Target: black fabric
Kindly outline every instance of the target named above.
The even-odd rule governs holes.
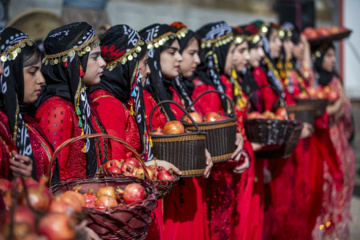
[[[108,91],[124,104],[127,105],[131,97],[132,97],[135,104],[135,109],[137,125],[139,130],[142,149],[142,152],[147,156],[146,159],[147,160],[152,158],[151,148],[147,138],[144,138],[146,131],[147,133],[144,109],[143,89],[141,82],[141,78],[138,66],[140,59],[140,52],[135,50],[142,47],[140,44],[145,42],[140,37],[137,31],[127,25],[123,24],[124,25],[117,25],[112,27],[102,35],[100,39],[101,43],[102,56],[107,64],[115,62],[114,68],[109,65],[104,69],[103,75],[99,84],[90,87],[90,92],[100,89]],[[124,65],[119,61],[115,61],[128,52],[133,50],[136,55],[131,61],[129,59]]]
[[[161,72],[160,59],[160,55],[163,50],[166,50],[162,47],[153,47],[148,50],[148,64],[151,70],[151,73],[148,80],[146,85],[146,89],[151,93],[153,97],[157,102],[165,100],[169,100],[168,92],[163,82],[163,77]],[[153,24],[139,31],[140,36],[144,39],[146,43],[147,43],[166,34],[171,33],[174,35],[170,39],[166,41],[170,41],[177,38],[173,32],[171,27],[166,24]],[[171,109],[170,104],[162,104],[161,108],[170,120],[177,120]]]
[[[225,93],[225,87],[220,78],[221,74],[224,72],[224,68],[227,54],[231,43],[231,41],[226,44],[216,47],[212,44],[213,45],[205,45],[199,53],[199,55],[201,62],[198,66],[195,73],[195,77],[198,78],[207,85],[211,85],[221,92]],[[200,37],[202,42],[217,39],[223,36],[232,32],[232,29],[223,21],[211,23],[205,25],[195,32]],[[227,103],[225,97],[221,94],[221,100],[224,111],[227,112]]]
[[[335,46],[332,44],[334,43],[326,43],[326,44],[319,47],[316,51],[320,53],[321,54],[315,57],[314,66],[316,72],[315,77],[315,81],[317,81],[317,83],[323,86],[325,86],[329,84],[332,80],[334,76],[340,76],[336,73],[335,69],[331,72],[329,72],[323,69],[322,67],[322,63],[325,55],[328,50],[332,48],[333,49],[335,49]]]
[[[32,160],[32,177],[37,180],[36,166],[32,148],[24,120],[23,118],[24,112],[20,111],[20,106],[24,106],[23,110],[26,110],[26,105],[23,101],[24,97],[24,87],[23,64],[23,55],[22,50],[19,54],[18,52],[16,57],[12,59],[11,54],[12,56],[14,49],[9,53],[4,56],[8,59],[4,62],[1,62],[4,69],[4,74],[0,76],[1,81],[1,110],[4,111],[8,118],[8,122],[11,133],[19,154],[30,157]],[[0,31],[0,39],[1,51],[2,53],[10,49],[20,42],[23,41],[30,41],[27,35],[17,29],[12,27],[8,27]],[[26,48],[28,45],[24,42]]]
[[[91,121],[91,111],[88,98],[88,93],[85,85],[83,81],[83,76],[86,70],[89,52],[87,51],[79,57],[79,51],[73,51],[72,56],[68,58],[66,62],[60,61],[56,64],[43,64],[42,71],[44,77],[46,81],[46,85],[37,104],[40,104],[52,96],[59,96],[70,102],[74,105],[76,113],[79,117],[79,127],[83,129],[84,134],[90,134],[95,132],[94,128]],[[95,37],[95,32],[91,26],[84,22],[75,22],[52,30],[44,40],[44,47],[46,56],[61,53],[85,45]],[[95,174],[97,169],[97,157],[94,139],[86,139],[86,153],[87,157],[86,172],[87,175]]]

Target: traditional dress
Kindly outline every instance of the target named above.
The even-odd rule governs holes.
[[[20,155],[29,156],[32,160],[32,172],[31,176],[35,179],[40,179],[42,175],[47,175],[49,166],[49,162],[53,152],[52,148],[45,138],[43,133],[33,118],[29,116],[32,106],[23,102],[24,98],[24,79],[23,72],[24,50],[33,51],[34,55],[37,48],[27,35],[14,28],[10,27],[1,31],[0,43],[2,47],[1,61],[8,74],[1,76],[1,81],[4,87],[3,88],[0,105],[0,135],[1,145],[0,177],[11,178],[12,174],[9,168],[9,159],[11,151],[15,149]],[[58,169],[54,168],[55,172],[54,180],[58,180]],[[17,52],[16,56],[12,52]],[[57,165],[55,161],[54,167]]]
[[[39,106],[36,113],[35,118],[44,132],[46,136],[54,148],[60,146],[65,140],[85,134],[89,134],[99,132],[104,132],[103,126],[100,122],[96,113],[89,105],[87,89],[84,82],[83,78],[85,74],[89,52],[94,48],[99,46],[99,41],[92,27],[86,23],[82,22],[78,22],[60,27],[50,32],[44,42],[44,46],[46,54],[43,60],[42,72],[46,81],[46,87],[39,100]],[[96,173],[98,167],[107,160],[107,146],[106,141],[90,139],[87,139],[82,141],[78,141],[70,146],[65,147],[58,156],[61,178],[65,178],[74,176],[83,177]]]

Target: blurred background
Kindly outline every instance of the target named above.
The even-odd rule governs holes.
[[[103,31],[102,27],[125,23],[139,30],[153,23],[171,23],[175,21],[181,21],[194,31],[206,23],[223,20],[231,26],[246,24],[257,19],[268,21],[275,21],[281,23],[289,21],[295,24],[301,29],[309,26],[313,27],[326,26],[345,26],[353,31],[349,38],[337,44],[337,56],[338,63],[337,68],[344,81],[346,91],[352,102],[355,121],[356,134],[353,146],[356,152],[356,164],[355,186],[352,205],[353,221],[351,231],[353,240],[360,239],[360,132],[360,29],[359,19],[360,0],[169,0],[165,1],[157,0],[0,0],[0,27],[11,25],[16,26],[26,33],[35,40],[45,37],[49,31],[69,21],[81,18],[91,24],[99,32]],[[85,8],[90,6],[88,13]],[[68,12],[65,15],[64,9]]]

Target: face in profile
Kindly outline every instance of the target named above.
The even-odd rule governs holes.
[[[142,76],[141,82],[143,87],[145,86],[146,80],[148,76],[151,72],[151,71],[148,64],[148,56],[146,53],[145,55],[141,60],[140,58],[139,65],[139,69],[140,73],[143,77]]]
[[[260,61],[263,59],[264,55],[263,44],[261,40],[257,45],[249,50],[250,59],[249,57],[249,62],[252,67],[259,67],[260,65]]]
[[[270,35],[269,40],[269,45],[271,53],[272,54],[274,58],[278,58],[280,56],[281,46],[282,44],[280,39],[278,35],[278,31],[274,29],[273,29]]]
[[[160,60],[161,70],[163,77],[170,79],[177,77],[179,75],[180,65],[182,58],[181,54],[179,53],[180,45],[179,47],[179,43],[176,39],[171,45],[171,46],[160,53]]]
[[[183,61],[180,63],[180,67],[182,74],[185,78],[187,78],[191,77],[196,69],[197,65],[201,64],[200,63],[200,59],[198,54],[199,50],[199,45],[198,40],[194,37],[190,39],[189,43],[183,51],[182,54]]]
[[[95,85],[99,83],[100,83],[100,77],[101,77],[103,73],[103,68],[107,65],[101,56],[101,51],[100,46],[97,47],[92,49],[89,53],[89,55],[86,70],[84,77],[84,82],[89,85]]]
[[[228,76],[232,75],[231,74],[231,73],[233,66],[233,56],[235,48],[235,44],[232,42],[229,48],[227,55],[226,54],[226,59],[224,69],[224,73]]]
[[[304,56],[305,48],[304,43],[300,41],[298,44],[294,44],[293,50],[292,53],[295,59],[302,59]]]
[[[23,68],[24,84],[24,97],[23,101],[28,104],[34,103],[37,99],[40,94],[42,85],[45,84],[45,80],[41,72],[41,60],[39,57],[38,61],[37,61],[30,65]],[[27,61],[31,62],[34,57],[34,56]]]
[[[333,48],[329,48],[325,54],[323,58],[322,64],[322,68],[326,71],[329,72],[333,72],[335,67],[336,62],[335,51]]]
[[[241,72],[250,58],[247,41],[244,41],[244,42],[236,46],[234,51],[233,58],[234,67],[236,68],[236,71]]]

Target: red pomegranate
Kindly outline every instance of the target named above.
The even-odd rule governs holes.
[[[105,170],[109,170],[107,169],[113,166],[117,166],[115,167],[121,168],[122,164],[123,164],[124,160],[119,160],[121,161],[114,159],[112,160],[110,160],[103,164],[103,169]]]
[[[95,205],[96,196],[97,195],[93,194],[94,189],[90,189],[89,188],[88,193],[84,193],[83,195],[86,201],[86,207],[94,207]]]
[[[274,119],[275,118],[275,114],[272,112],[268,110],[267,110],[261,114],[263,115],[263,116],[268,119]]]
[[[304,29],[304,33],[307,38],[310,39],[316,38],[318,37],[318,33],[317,32],[314,28],[310,27],[308,27]]]
[[[174,179],[173,175],[168,171],[166,170],[162,170],[158,172],[158,180],[164,180],[173,181]]]
[[[341,29],[338,27],[334,25],[330,27],[329,30],[331,34],[336,34],[341,32]]]
[[[207,113],[204,117],[204,122],[214,122],[217,120],[215,119],[221,116],[217,113],[215,112],[214,112],[211,112]]]
[[[297,93],[296,98],[301,99],[308,99],[308,94],[306,92],[302,92],[298,94]]]
[[[196,123],[200,123],[204,121],[203,120],[200,114],[196,112],[189,112],[189,114],[193,119]],[[186,114],[183,119],[183,121],[188,123],[192,123],[190,119]]]
[[[165,125],[163,129],[163,134],[179,134],[184,133],[184,126],[178,121],[168,121]]]
[[[75,236],[75,224],[70,217],[65,214],[61,213],[52,213],[52,212],[47,214],[40,220],[38,228],[40,234],[44,235],[49,238],[47,239],[54,240],[70,240],[74,238]]]
[[[114,188],[110,186],[104,186],[100,188],[99,188],[97,192],[96,197],[99,198],[101,196],[109,196],[115,199],[116,197],[116,193]]]
[[[110,173],[117,174],[121,174],[122,172],[120,168],[116,166],[112,166],[110,167],[106,170]]]
[[[77,197],[72,194],[64,194],[64,193],[54,198],[56,199],[53,200],[59,201],[63,201],[69,204],[73,207],[76,212],[81,212],[82,210],[82,205],[81,201]]]
[[[306,88],[308,95],[309,93],[310,98],[317,98],[317,89],[315,87],[311,86],[310,86]]]
[[[124,190],[123,199],[126,204],[130,204],[135,202],[143,200],[146,197],[146,193],[144,187],[137,183],[130,183],[132,184],[127,185],[125,189]]]
[[[320,99],[326,99],[327,97],[327,96],[324,92],[324,90],[323,92],[320,88],[316,95],[317,98]]]
[[[222,121],[230,119],[226,116],[221,116],[216,118],[215,117],[215,121]]]
[[[132,165],[136,168],[140,168],[140,164],[138,160],[134,157],[129,157],[131,158],[127,158],[125,161],[125,164]]]
[[[159,126],[155,132],[151,132],[151,135],[163,135],[163,133],[160,127]]]
[[[262,119],[265,117],[259,112],[255,111],[250,113],[247,115],[248,120],[249,119]]]
[[[283,120],[286,119],[287,115],[287,112],[285,107],[279,107],[281,108],[277,108],[275,111],[275,115],[278,116],[280,117],[278,118],[282,118],[279,120]]]
[[[66,195],[67,194],[72,195],[77,198],[81,202],[81,206],[84,207],[86,207],[86,201],[84,197],[80,192],[79,194],[79,190],[82,188],[79,186],[76,187],[75,186],[73,191],[70,190],[63,193]]]
[[[318,35],[321,36],[327,36],[331,34],[329,29],[325,27],[321,27],[317,28]]]
[[[110,196],[103,195],[99,197],[98,197],[96,201],[95,202],[95,206],[100,207],[113,207],[118,205],[118,204],[115,198],[112,197]]]
[[[63,201],[59,198],[55,198],[51,203],[49,209],[50,212],[54,212],[67,214],[67,215],[71,216],[75,211],[74,206],[70,204],[64,201]]]
[[[30,227],[34,229],[35,227],[35,216],[32,210],[31,210],[26,206],[17,206],[14,211],[14,223],[25,223],[29,225]],[[5,211],[1,218],[1,225],[10,224],[11,222],[11,215],[10,211],[7,211],[6,213]]]
[[[46,211],[49,209],[50,203],[50,199],[48,195],[38,188],[28,188],[27,191],[27,198],[24,192],[20,197],[20,201],[22,205],[28,205],[28,200],[30,205],[30,206],[35,209],[42,211]]]
[[[136,178],[137,177],[144,178],[145,176],[144,170],[143,168],[139,168],[135,173]],[[155,174],[153,169],[149,167],[146,167],[146,169],[150,179],[153,180],[155,175]]]
[[[11,190],[11,183],[10,181],[6,179],[0,178],[0,193],[3,192],[8,191],[6,190]]]
[[[333,90],[330,90],[327,95],[329,102],[334,102],[339,99],[339,95],[337,91]]]
[[[121,168],[121,172],[123,173],[127,172],[132,173],[134,172],[134,166],[130,164],[124,163]]]

